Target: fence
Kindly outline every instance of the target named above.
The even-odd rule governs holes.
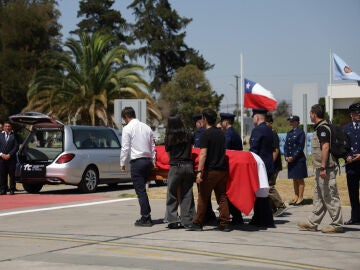
[[[281,154],[285,153],[283,151],[286,138],[287,133],[278,133],[280,141],[280,150]],[[307,146],[306,153],[304,154],[310,155],[311,153],[311,145],[313,133],[307,133],[307,141],[306,148]]]

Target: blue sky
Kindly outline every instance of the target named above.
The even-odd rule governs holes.
[[[356,73],[360,74],[360,0],[216,0],[168,0],[180,16],[194,19],[186,28],[186,40],[187,45],[199,51],[207,61],[215,65],[214,69],[205,73],[215,92],[226,95],[222,104],[235,104],[235,75],[240,75],[240,54],[243,53],[243,72],[245,77],[260,84],[272,92],[278,101],[284,100],[291,101],[293,85],[300,83],[317,83],[319,88],[319,96],[324,96],[326,92],[326,87],[329,82],[329,64],[330,50],[340,56]],[[68,0],[59,0],[59,7],[62,14],[59,22],[64,26],[62,31],[64,38],[69,37],[69,31],[75,29],[78,22],[76,15],[78,8],[78,1]],[[122,16],[130,21],[134,20],[131,13],[126,7],[133,1],[129,0],[117,0],[114,8],[120,10]]]

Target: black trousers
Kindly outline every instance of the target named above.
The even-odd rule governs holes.
[[[360,210],[359,191],[359,187],[360,175],[358,174],[347,174],[347,183],[349,196],[351,207],[351,220],[359,222],[360,220]]]
[[[140,212],[141,216],[145,216],[146,217],[150,216],[151,209],[148,197],[146,190],[146,183],[151,171],[153,166],[151,158],[140,158],[131,161],[131,176],[140,207]]]
[[[10,190],[16,191],[15,190],[16,186],[15,175],[16,163],[16,159],[14,158],[9,159],[11,160],[4,160],[0,158],[0,190],[2,191],[6,191],[9,189],[8,186],[8,177],[9,175],[10,185]]]

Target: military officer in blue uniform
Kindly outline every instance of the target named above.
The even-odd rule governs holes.
[[[225,142],[225,148],[228,150],[243,150],[242,141],[240,136],[235,130],[232,126],[234,121],[235,115],[230,113],[220,113],[220,122],[222,130],[224,130]],[[244,224],[241,211],[238,209],[228,200],[230,214],[232,215],[231,224],[234,226],[240,225]]]
[[[293,115],[287,119],[289,122],[292,128],[287,134],[284,146],[284,153],[285,161],[288,162],[288,178],[293,180],[293,184],[295,196],[295,198],[288,204],[298,206],[303,204],[303,196],[305,187],[305,183],[304,178],[308,177],[306,159],[304,152],[305,141],[306,139],[305,132],[299,126],[300,120],[299,116]]]
[[[221,118],[220,122],[223,130],[224,130],[225,140],[225,145],[226,149],[233,150],[243,150],[242,140],[240,136],[235,130],[232,126],[234,122],[235,115],[230,113],[220,113],[220,118]]]
[[[267,110],[263,109],[253,109],[253,121],[256,127],[252,130],[250,140],[250,151],[260,156],[263,161],[265,165],[268,177],[269,178],[272,176],[275,170],[274,168],[273,155],[273,133],[271,128],[266,125],[265,118],[266,113],[267,115]]]
[[[268,111],[264,109],[253,109],[253,122],[255,126],[251,133],[250,140],[250,151],[256,154],[261,158],[265,165],[268,178],[269,180],[271,178],[275,171],[273,159],[273,151],[274,141],[273,132],[271,128],[267,125],[265,121],[265,117]],[[257,197],[254,206],[254,214],[249,224],[254,225],[260,227],[274,227],[274,222],[272,210],[271,210],[269,197]]]
[[[350,139],[351,151],[348,155],[346,159],[346,174],[348,190],[350,200],[351,208],[351,218],[343,224],[347,225],[360,224],[360,209],[359,192],[360,170],[360,103],[355,103],[349,106],[349,109],[351,120],[352,121],[342,127],[344,131]]]
[[[204,126],[203,128],[202,118],[202,114],[196,114],[192,116],[192,117],[195,122],[194,140],[194,147],[198,148],[199,147],[200,137],[201,135],[205,130]]]

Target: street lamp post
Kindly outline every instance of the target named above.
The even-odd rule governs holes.
[[[238,81],[239,77],[238,75],[234,75],[234,76],[236,80],[236,112],[237,122],[239,122],[239,96]]]

